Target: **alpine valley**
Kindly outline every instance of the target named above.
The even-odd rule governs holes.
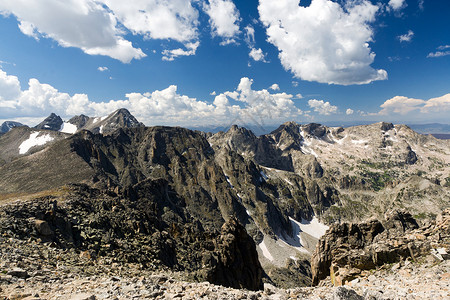
[[[4,122],[0,141],[0,299],[129,299],[133,298],[240,299],[448,299],[450,272],[450,141],[417,133],[407,126],[381,123],[343,128],[311,124],[284,123],[271,133],[258,136],[245,128],[233,125],[225,132],[211,133],[176,127],[146,127],[123,108],[102,117],[76,116],[65,122],[54,113],[34,128],[14,122]]]

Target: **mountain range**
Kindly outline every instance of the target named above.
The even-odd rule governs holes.
[[[125,109],[120,109],[105,117],[76,116],[66,122],[53,113],[36,127],[16,126],[0,137],[0,199],[5,203],[34,200],[44,206],[26,209],[34,214],[24,212],[18,208],[8,213],[11,218],[34,218],[47,222],[51,233],[45,237],[62,247],[76,247],[93,252],[97,255],[117,255],[117,249],[137,249],[137,245],[119,246],[143,239],[150,243],[148,251],[160,251],[162,246],[167,252],[160,255],[152,254],[154,264],[178,270],[188,270],[198,280],[206,280],[230,286],[257,289],[260,284],[259,262],[267,280],[278,286],[286,287],[311,284],[310,260],[318,241],[330,226],[347,222],[361,222],[373,218],[382,218],[390,211],[405,210],[421,224],[433,219],[449,206],[450,192],[450,141],[419,134],[406,125],[395,125],[383,122],[346,128],[288,122],[269,133],[258,136],[248,129],[234,125],[226,131],[209,133],[177,127],[145,127]],[[228,261],[253,260],[251,280],[243,284]],[[150,263],[143,253],[128,252],[127,260]],[[146,239],[157,233],[172,243],[152,244]],[[234,243],[215,239],[223,230],[232,232]],[[58,208],[53,215],[66,221],[58,221],[46,213],[52,200]],[[71,222],[81,210],[75,204],[90,208],[82,211],[86,221]],[[118,217],[110,213],[119,209],[124,228],[112,224],[120,224]],[[0,229],[11,228],[15,232],[5,217]],[[198,246],[191,246],[194,239],[200,239]],[[247,245],[237,252],[242,242]],[[26,236],[23,230],[17,236]],[[201,273],[201,264],[207,271]]]

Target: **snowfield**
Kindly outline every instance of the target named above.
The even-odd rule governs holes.
[[[318,239],[325,234],[326,230],[329,229],[329,226],[319,222],[319,220],[314,216],[311,221],[309,221],[302,219],[302,222],[299,222],[291,218],[290,217],[291,222],[295,223],[300,227],[301,231],[306,233]]]
[[[273,261],[274,259],[270,252],[269,251],[266,245],[265,244],[264,239],[259,245],[259,246],[261,249],[263,253],[263,254],[268,260]]]
[[[32,147],[37,146],[43,145],[50,141],[52,141],[54,138],[49,135],[51,134],[45,134],[45,133],[40,136],[41,132],[35,132],[31,133],[29,138],[20,144],[19,149],[19,154],[24,154],[28,152]]]
[[[77,130],[77,126],[73,124],[66,122],[65,122],[61,125],[61,129],[58,131],[65,133],[74,134]]]

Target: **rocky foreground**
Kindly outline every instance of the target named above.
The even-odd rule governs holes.
[[[146,267],[142,264],[117,259],[112,255],[98,256],[93,252],[74,247],[58,247],[55,242],[42,240],[33,234],[27,240],[14,233],[22,225],[19,221],[4,231],[0,237],[0,299],[182,299],[372,299],[450,299],[450,261],[447,253],[450,233],[450,210],[447,210],[433,222],[422,227],[414,226],[414,220],[406,214],[398,214],[377,226],[377,221],[373,220],[367,223],[333,226],[320,241],[317,248],[322,252],[314,254],[312,263],[313,275],[316,277],[321,265],[330,266],[327,273],[321,273],[319,286],[284,289],[275,287],[266,280],[260,290],[236,289],[214,284],[194,278],[188,270],[178,271],[160,266],[157,270]],[[369,243],[369,235],[374,240],[384,235],[388,236],[384,241],[383,259],[390,260],[370,268],[358,263],[358,259],[367,263],[377,255],[379,263],[382,259],[380,250],[368,255],[371,249],[379,249],[380,243]],[[45,233],[46,226],[39,222],[33,221],[37,233]],[[336,227],[350,227],[351,230],[337,232]],[[404,254],[404,245],[410,245],[411,252]],[[224,225],[223,230],[228,233],[230,225]],[[2,226],[6,226],[6,220],[2,219]],[[228,271],[225,276],[235,276]],[[403,234],[398,226],[404,226]],[[352,239],[356,234],[363,237]],[[359,251],[362,255],[356,255],[354,251]]]
[[[137,264],[115,264],[106,259],[93,260],[85,254],[53,248],[50,244],[45,244],[2,237],[0,251],[1,260],[0,267],[0,299],[167,299],[374,299],[450,299],[450,264],[448,260],[439,261],[430,256],[425,257],[419,261],[413,262],[408,259],[395,264],[385,265],[375,270],[365,272],[359,277],[339,287],[333,287],[328,279],[318,287],[307,287],[291,289],[279,289],[266,283],[263,290],[255,291],[228,288],[206,282],[195,283],[181,280],[185,274],[167,271],[154,272],[143,270]]]

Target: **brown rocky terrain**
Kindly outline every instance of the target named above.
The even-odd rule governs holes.
[[[82,271],[86,266],[81,258],[87,256],[94,267],[105,262],[105,270],[99,271],[96,280],[107,280],[112,265],[149,274],[181,274],[174,282],[179,280],[206,281],[236,288],[259,289],[263,281],[278,287],[272,295],[287,295],[287,290],[278,289],[307,286],[331,275],[333,281],[345,284],[366,276],[368,271],[393,263],[427,256],[431,249],[440,249],[422,226],[431,222],[449,206],[450,150],[448,142],[417,134],[406,126],[383,123],[347,128],[332,128],[316,124],[301,125],[289,121],[268,135],[256,136],[250,131],[234,125],[229,131],[211,134],[175,127],[144,127],[120,109],[106,118],[77,117],[71,121],[87,129],[73,134],[19,127],[0,137],[0,233],[7,249],[9,241],[16,241],[24,247],[38,247],[50,252],[67,253],[69,265],[84,265],[71,271],[85,279],[96,274]],[[20,146],[32,137],[48,141],[20,152]],[[411,213],[389,217],[386,221],[367,221],[371,217],[382,220],[386,213],[403,209]],[[310,261],[316,244],[329,226],[331,230],[319,242],[320,249]],[[411,231],[426,239],[414,239]],[[360,263],[356,266],[349,264],[349,260]],[[67,285],[75,284],[72,279],[67,279]]]

